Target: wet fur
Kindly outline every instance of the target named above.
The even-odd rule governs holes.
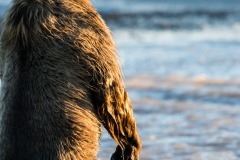
[[[137,160],[141,149],[141,143],[138,135],[130,101],[124,86],[114,44],[109,31],[99,15],[87,0],[14,0],[4,19],[1,40],[1,71],[2,77],[1,100],[1,112],[0,160],[91,160],[96,159],[99,144],[100,130],[101,123],[106,128],[118,146],[112,157],[113,160],[123,159],[128,160]]]

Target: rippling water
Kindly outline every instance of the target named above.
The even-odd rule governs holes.
[[[133,103],[136,119],[143,142],[142,160],[157,160],[161,159],[168,160],[235,160],[240,159],[240,115],[240,10],[240,0],[234,0],[190,0],[96,0],[92,2],[99,11],[112,31],[121,59],[126,85]],[[113,152],[116,145],[104,130],[99,157],[103,160],[108,159]],[[3,13],[5,7],[0,7],[0,13]]]
[[[120,53],[127,87],[132,100],[140,134],[143,142],[142,160],[157,160],[161,159],[168,160],[235,160],[240,159],[240,153],[238,149],[240,145],[240,128],[239,124],[240,102],[240,1],[213,0],[207,1],[188,0],[152,1],[109,1],[106,10],[106,3],[94,2],[112,30]],[[102,141],[102,146],[100,154],[101,159],[108,159],[115,145],[105,132]]]

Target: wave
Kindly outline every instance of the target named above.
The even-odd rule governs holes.
[[[116,41],[119,46],[129,47],[142,48],[146,47],[149,48],[159,47],[160,46],[163,50],[163,47],[169,47],[167,49],[173,49],[177,47],[187,47],[190,45],[199,45],[205,47],[211,45],[210,47],[217,46],[221,48],[227,44],[229,46],[234,45],[238,47],[240,43],[240,37],[236,33],[240,33],[240,22],[233,25],[225,26],[208,26],[201,30],[179,30],[175,31],[171,30],[161,30],[139,29],[120,29],[114,30],[114,37]]]
[[[240,21],[240,0],[231,0],[231,2],[226,0],[204,0],[200,1],[196,0],[161,0],[163,1],[155,0],[117,0],[113,1],[109,0],[97,0],[94,4],[102,15],[105,20],[109,26],[113,29],[123,28],[144,29],[144,28],[149,29],[174,30],[199,30],[209,26],[219,25],[223,25],[227,26],[231,25]],[[108,2],[106,6],[106,1]]]
[[[187,30],[202,29],[206,26],[221,25],[231,25],[236,23],[240,21],[240,12],[234,11],[221,11],[199,10],[186,10],[182,11],[162,11],[144,12],[118,12],[120,11],[114,12],[100,12],[102,16],[105,20],[108,25],[113,29],[120,28],[136,28],[141,29],[146,28],[150,29],[173,30]]]

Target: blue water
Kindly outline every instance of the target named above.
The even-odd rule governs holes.
[[[218,10],[239,10],[239,6],[240,2],[237,0],[229,0],[231,1],[225,0],[94,0],[93,3],[97,8],[101,8],[101,10],[106,10],[106,8],[117,8],[118,10],[125,11],[129,11],[133,9],[134,11],[139,10],[143,11],[144,10],[152,10],[156,9],[163,10],[171,10],[175,11],[178,10],[191,9],[189,10],[197,9]]]
[[[112,28],[116,28],[120,26],[126,28],[136,28],[159,29],[172,29],[174,30],[183,29],[187,30],[192,29],[202,29],[207,26],[232,25],[240,21],[240,1],[236,0],[229,1],[223,0],[217,1],[213,0],[207,1],[192,0],[194,1],[186,0],[176,0],[162,1],[152,0],[148,1],[144,0],[138,1],[126,1],[122,0],[108,1],[103,1],[94,1],[94,3],[103,16]]]

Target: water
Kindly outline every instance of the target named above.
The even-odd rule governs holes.
[[[143,144],[143,148],[141,160],[157,160],[161,159],[168,160],[235,160],[240,159],[239,149],[240,145],[240,75],[240,0],[234,0],[166,0],[94,0],[93,3],[101,14],[112,31],[121,60],[126,85],[134,107],[134,111]],[[116,145],[105,131],[102,136],[99,158],[103,160],[109,159]],[[5,7],[0,7],[0,13],[3,13]]]
[[[145,0],[131,1],[108,1],[107,5],[103,2],[95,0],[96,5],[102,14],[113,33],[121,58],[126,85],[132,100],[139,130],[143,143],[142,160],[157,160],[161,159],[168,160],[233,160],[240,159],[240,153],[238,149],[240,145],[240,129],[239,125],[240,103],[240,25],[240,1],[213,0],[209,1],[186,0],[150,1]],[[113,150],[114,144],[105,132],[102,139],[102,146],[100,154],[101,159],[108,159]]]

